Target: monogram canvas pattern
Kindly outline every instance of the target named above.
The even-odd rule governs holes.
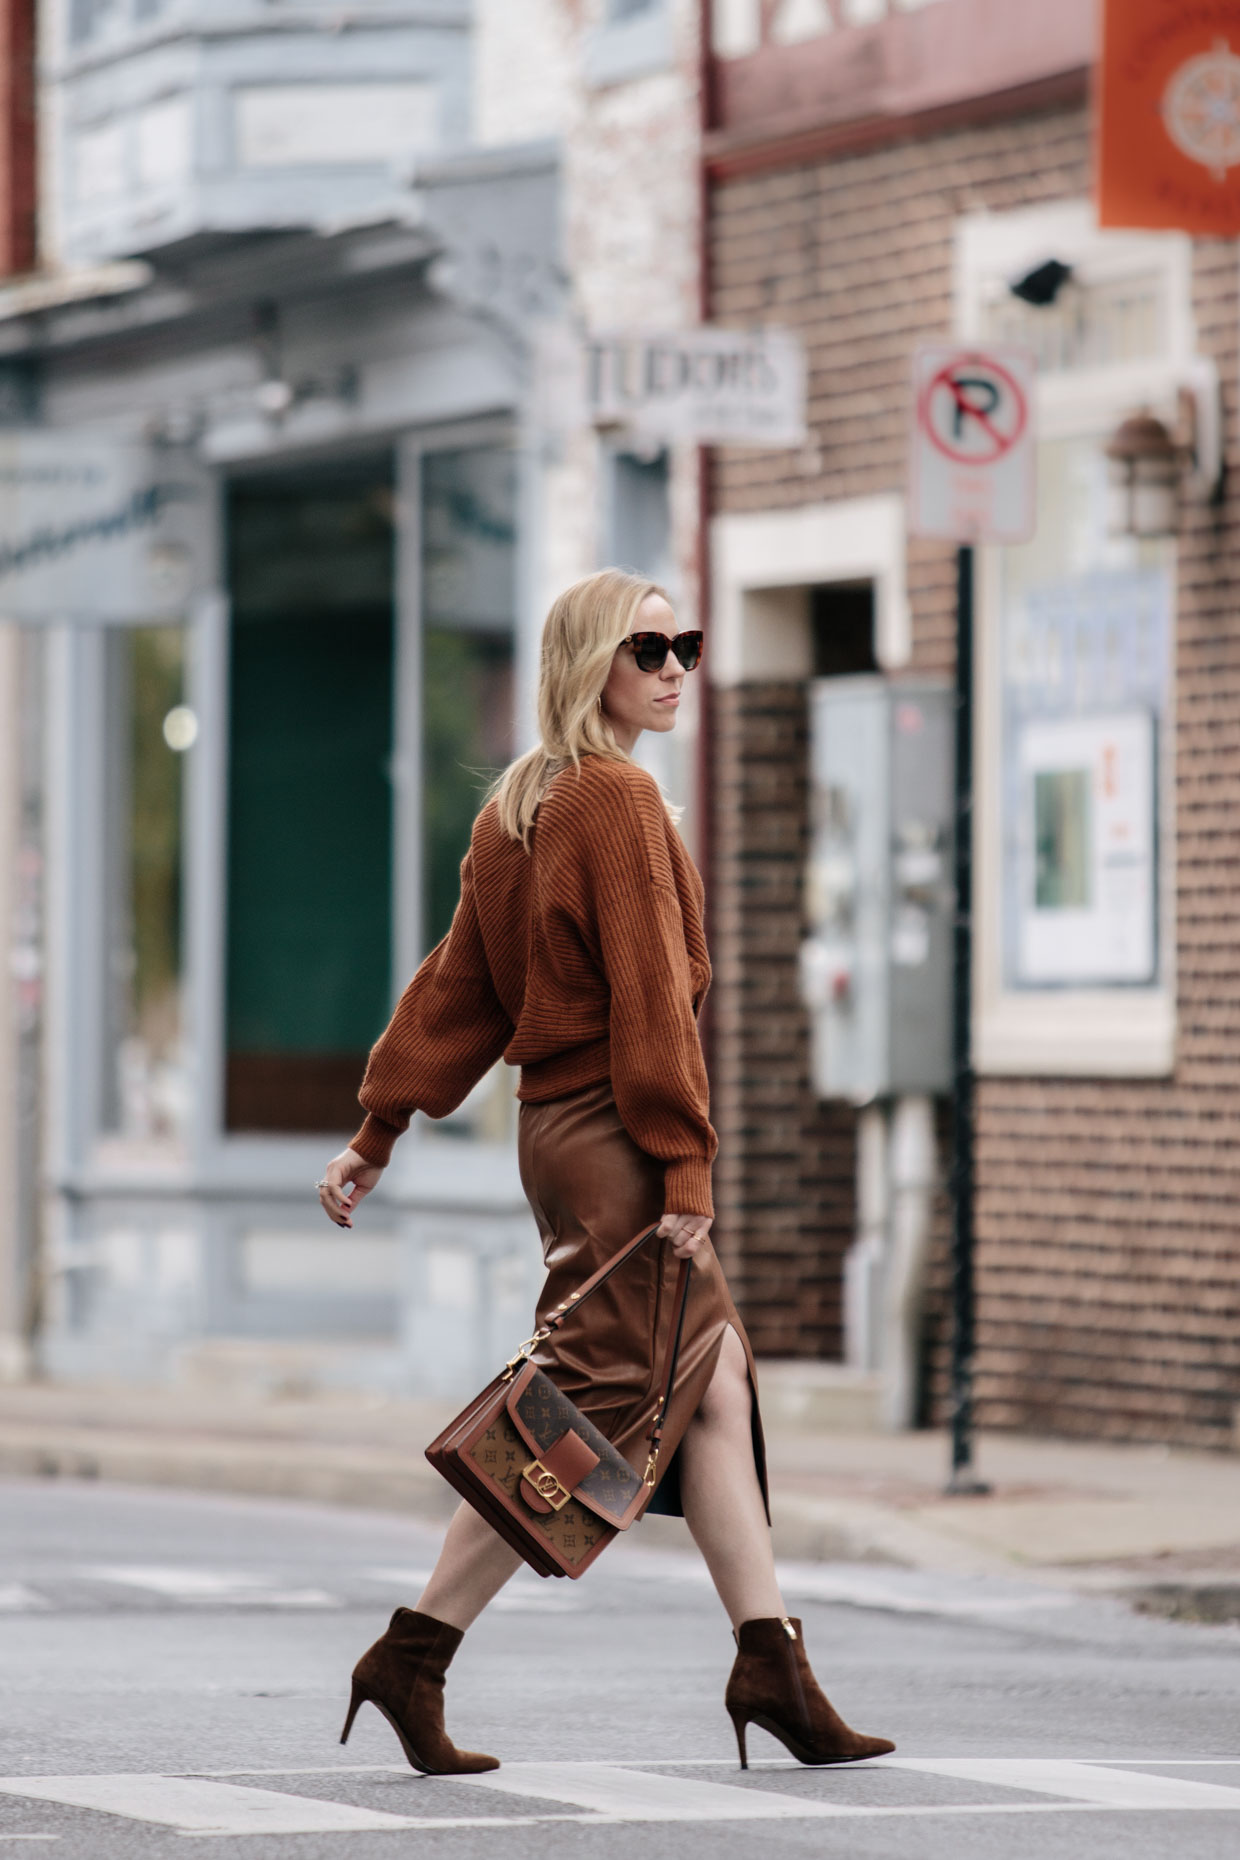
[[[571,1427],[599,1457],[599,1464],[575,1488],[587,1502],[595,1503],[614,1516],[620,1516],[641,1491],[642,1479],[606,1438],[544,1374],[536,1372],[514,1403],[521,1421],[542,1451],[549,1450]]]
[[[509,1498],[515,1498],[523,1467],[529,1460],[529,1449],[506,1414],[499,1414],[471,1449],[470,1456],[481,1472],[502,1489]],[[550,1541],[564,1561],[573,1566],[581,1562],[603,1537],[614,1534],[613,1528],[598,1519],[575,1500],[571,1500],[558,1512],[542,1515],[526,1511],[528,1522]]]
[[[540,1575],[580,1577],[619,1532],[637,1520],[648,1503],[654,1488],[529,1358],[524,1345],[510,1363],[427,1448],[427,1459],[515,1551]],[[657,1403],[651,1394],[652,1417],[661,1412],[676,1383],[676,1363],[691,1275],[686,1261],[678,1272],[672,1329],[667,1341]],[[654,1228],[639,1234],[588,1280],[573,1305],[561,1305],[549,1323],[552,1330],[624,1261],[655,1236]],[[550,1334],[544,1325],[531,1341],[539,1344]]]

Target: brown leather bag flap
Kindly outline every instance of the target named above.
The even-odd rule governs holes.
[[[649,1492],[639,1475],[602,1434],[535,1364],[530,1364],[512,1379],[505,1406],[516,1431],[531,1449],[531,1465],[522,1474],[520,1493],[531,1509],[542,1512],[558,1509],[568,1495],[618,1529],[625,1529],[639,1516]]]
[[[529,1461],[522,1471],[521,1496],[531,1509],[543,1513],[558,1509],[571,1497],[573,1490],[599,1463],[599,1457],[574,1429],[569,1429],[554,1445]]]

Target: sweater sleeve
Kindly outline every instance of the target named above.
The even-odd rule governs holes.
[[[401,997],[389,1025],[372,1049],[358,1098],[368,1115],[350,1146],[369,1162],[385,1167],[397,1137],[405,1131],[415,1110],[437,1118],[455,1109],[500,1056],[512,1036],[512,1025],[495,992],[477,915],[470,853],[461,867],[462,892],[449,932],[424,960]]]
[[[612,1087],[620,1116],[637,1145],[665,1163],[665,1209],[712,1216],[711,1167],[718,1143],[709,1119],[709,1089],[693,1006],[693,987],[678,893],[662,874],[666,851],[661,798],[651,782],[649,797],[627,791],[608,828],[596,843],[592,864],[597,933],[610,995],[610,1050]],[[650,819],[650,799],[656,804],[660,818]]]

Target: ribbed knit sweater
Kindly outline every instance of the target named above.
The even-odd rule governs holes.
[[[589,756],[556,774],[539,806],[529,851],[503,833],[493,801],[478,816],[461,870],[461,896],[449,932],[422,963],[371,1053],[359,1096],[368,1116],[351,1145],[364,1159],[383,1166],[415,1110],[437,1118],[453,1110],[501,1055],[520,1070],[519,1099],[544,1103],[609,1078],[621,1119],[637,1145],[665,1164],[665,1210],[712,1215],[710,1167],[718,1144],[708,1116],[708,1083],[695,1019],[711,979],[703,928],[702,881],[650,775],[631,761]]]

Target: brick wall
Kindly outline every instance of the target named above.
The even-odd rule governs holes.
[[[981,1425],[1229,1446],[1240,1389],[1240,713],[1240,633],[1232,590],[1240,569],[1240,494],[1231,488],[1220,509],[1186,511],[1179,558],[1175,740],[1179,1051],[1174,1078],[1158,1081],[982,1079],[978,1099],[978,1412]],[[725,511],[767,509],[899,489],[903,482],[910,349],[950,333],[952,222],[965,209],[1001,210],[1089,192],[1089,122],[1084,110],[1062,108],[722,182],[714,188],[711,240],[715,316],[733,323],[766,318],[799,328],[809,345],[813,444],[801,454],[719,454],[714,468],[713,507]],[[727,958],[719,978],[720,1096],[732,1153],[721,1170],[721,1224],[740,1256],[733,1267],[746,1316],[765,1340],[787,1328],[788,1348],[821,1347],[787,1298],[791,1284],[819,1283],[823,1310],[836,1309],[829,1283],[852,1220],[839,1140],[803,1116],[798,1185],[811,1178],[816,1145],[827,1160],[817,1197],[801,1197],[793,1219],[755,1216],[805,1073],[795,1005],[796,885],[772,860],[793,860],[798,829],[764,816],[736,825],[728,798],[720,822],[719,912]],[[772,740],[769,690],[720,697],[718,789],[725,800],[761,775],[790,811],[803,776],[799,739]],[[1224,377],[1229,465],[1237,467],[1237,246],[1209,241],[1195,255],[1195,309],[1200,349],[1215,356]],[[953,566],[949,550],[910,542],[908,563],[916,670],[950,672],[953,654]],[[760,1044],[739,955],[765,951],[760,999],[780,1002],[781,1040]],[[941,1410],[944,1327],[941,1246],[930,1332],[935,1402]],[[764,1120],[770,1102],[780,1104],[782,1138]],[[778,688],[787,722],[797,711],[793,691]]]
[[[34,0],[0,0],[0,278],[32,269],[35,256]]]
[[[715,1177],[717,1243],[756,1352],[765,1356],[839,1356],[842,1346],[841,1261],[852,1238],[855,1120],[850,1107],[821,1105],[810,1090],[807,1028],[797,991],[797,952],[802,930],[801,887],[807,847],[807,699],[803,684],[763,683],[721,688],[715,692],[713,726],[717,773],[713,901],[710,926],[713,968],[712,1111],[721,1142]]]

